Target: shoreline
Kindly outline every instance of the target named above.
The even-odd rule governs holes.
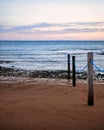
[[[13,68],[4,67],[0,66],[0,76],[9,77],[7,76],[22,77],[37,78],[55,78],[60,79],[58,78],[67,79],[68,77],[68,71],[66,70],[25,70]],[[76,79],[80,79],[87,80],[87,72],[85,71],[81,72],[76,72]],[[99,73],[95,73],[94,71],[93,75],[93,79],[96,80],[100,80],[104,81],[104,74]],[[70,74],[71,76],[71,80],[72,78],[72,72]]]

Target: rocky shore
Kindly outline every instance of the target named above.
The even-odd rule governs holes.
[[[0,65],[0,76],[8,76],[23,77],[27,77],[42,78],[68,78],[68,72],[65,70],[35,70],[31,71],[27,70],[24,70],[12,68],[1,67]],[[87,80],[87,72],[85,71],[83,72],[77,72],[76,74],[76,78],[79,79]],[[94,80],[104,80],[104,74],[96,73],[94,73]],[[72,78],[72,74],[71,72],[71,76]]]

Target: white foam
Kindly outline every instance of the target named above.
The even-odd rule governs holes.
[[[88,52],[99,53],[101,53],[97,50],[61,50],[56,52],[59,52],[57,53],[64,54],[87,54]]]

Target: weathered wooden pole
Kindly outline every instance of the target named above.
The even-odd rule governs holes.
[[[94,53],[90,52],[88,54],[88,104],[89,106],[93,106],[94,104],[94,98],[93,85],[93,63],[92,65],[93,59],[93,54]]]
[[[68,79],[70,79],[70,54],[68,54]]]
[[[76,85],[76,78],[75,65],[75,56],[72,56],[72,75],[73,87],[77,86]]]

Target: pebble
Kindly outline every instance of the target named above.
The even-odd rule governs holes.
[[[67,75],[67,71],[63,70],[52,70],[54,71],[50,70],[37,70],[33,71],[21,70],[13,68],[14,67],[10,68],[2,67],[0,65],[0,76],[8,76],[23,77],[28,77],[43,78],[67,78],[68,74]],[[76,78],[79,79],[87,80],[87,72],[79,72],[81,73],[76,73]],[[94,73],[94,80],[104,80],[104,74],[97,73],[99,74]],[[72,73],[71,76],[72,78]]]

